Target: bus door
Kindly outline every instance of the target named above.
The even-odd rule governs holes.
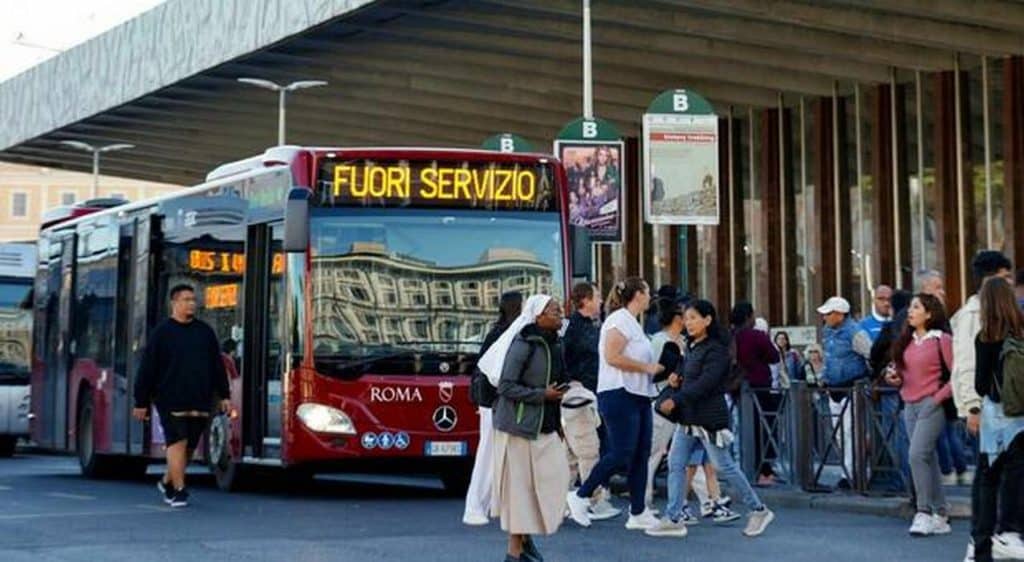
[[[145,424],[131,418],[131,411],[134,405],[134,385],[145,344],[154,300],[151,294],[151,226],[152,219],[147,213],[126,218],[120,223],[118,262],[117,304],[115,323],[114,369],[116,380],[116,392],[114,396],[113,429],[113,443],[116,452],[138,455],[148,453],[149,443]]]
[[[52,293],[56,298],[55,306],[47,316],[52,323],[48,329],[53,329],[54,345],[48,347],[46,352],[47,388],[52,389],[51,404],[53,415],[52,436],[54,448],[67,449],[69,444],[68,437],[69,377],[75,351],[73,339],[73,303],[75,295],[75,276],[76,234],[68,233],[62,235],[54,242],[60,249],[54,248],[52,255],[59,255],[59,264],[53,264],[59,271],[58,285],[54,287]]]
[[[114,388],[112,400],[112,413],[111,436],[113,453],[128,453],[130,412],[133,390],[128,384],[128,368],[130,352],[128,348],[133,294],[133,264],[136,221],[133,217],[123,220],[119,226],[114,328],[114,361],[113,366]]]
[[[150,216],[148,209],[135,218],[135,231],[131,269],[131,306],[127,322],[131,329],[126,333],[129,339],[125,346],[127,363],[126,368],[127,376],[126,387],[129,398],[128,408],[134,405],[134,386],[151,325],[154,319],[158,298],[156,293],[157,285],[153,279],[154,269],[153,263],[158,253],[156,246],[160,234],[158,217]],[[150,421],[142,422],[129,418],[128,453],[150,455]]]
[[[280,458],[281,452],[282,389],[283,357],[281,341],[281,311],[284,295],[283,270],[284,266],[283,245],[284,227],[282,223],[253,225],[248,228],[246,244],[246,275],[244,305],[244,329],[246,345],[243,350],[243,439],[246,446],[251,447],[252,456],[259,458]]]

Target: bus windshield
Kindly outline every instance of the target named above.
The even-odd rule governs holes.
[[[558,212],[461,210],[362,209],[318,208],[313,213],[311,226],[313,329],[314,349],[319,368],[327,371],[380,372],[392,364],[395,372],[429,373],[434,362],[443,374],[453,363],[459,372],[471,367],[479,346],[497,316],[499,298],[503,292],[517,290],[527,296],[534,293],[562,294],[563,250]]]
[[[29,375],[30,363],[30,351],[32,310],[27,302],[31,288],[31,280],[0,280],[0,383],[13,380],[26,381]]]

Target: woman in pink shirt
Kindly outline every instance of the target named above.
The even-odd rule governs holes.
[[[947,325],[946,314],[942,302],[930,295],[917,294],[908,308],[907,322],[892,350],[893,363],[886,376],[889,383],[900,388],[900,394],[905,403],[904,417],[910,439],[909,456],[912,476],[917,494],[917,512],[909,531],[913,536],[926,536],[951,533],[936,446],[937,440],[946,423],[942,402],[952,396],[952,389],[944,375],[952,366],[952,337],[941,330]]]

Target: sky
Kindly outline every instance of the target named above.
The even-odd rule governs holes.
[[[0,83],[59,53],[102,33],[162,3],[165,0],[0,0]]]

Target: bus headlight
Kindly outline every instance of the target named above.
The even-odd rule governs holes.
[[[305,403],[298,406],[296,414],[306,427],[315,432],[355,435],[356,430],[352,421],[344,412],[336,408],[314,403]]]

